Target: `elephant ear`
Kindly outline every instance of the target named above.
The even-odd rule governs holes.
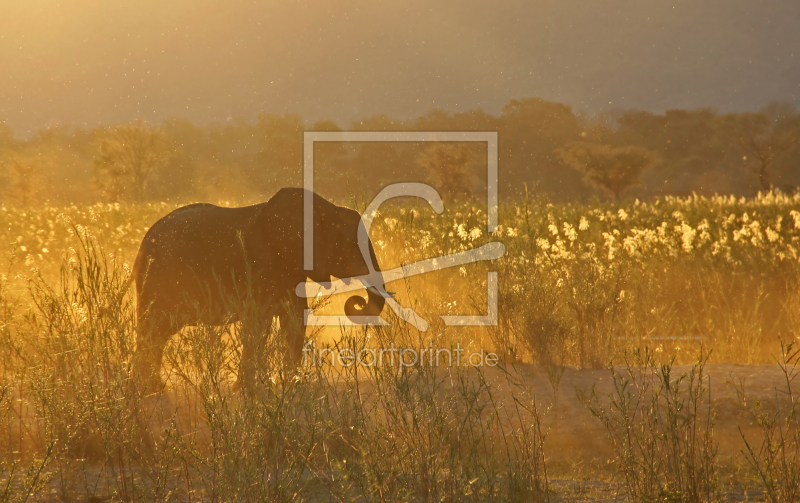
[[[285,188],[278,191],[260,210],[253,227],[255,236],[252,241],[269,253],[271,263],[285,275],[290,275],[294,277],[307,276],[317,281],[330,281],[326,275],[334,264],[343,243],[344,233],[340,221],[340,208],[313,193],[314,217],[314,271],[304,271],[304,198],[306,190],[297,188]]]
[[[287,273],[303,270],[303,198],[301,189],[282,189],[267,202],[263,204],[255,219],[248,235],[247,250],[254,260],[266,261],[272,270]]]
[[[331,275],[340,276],[343,258],[354,253],[350,244],[354,239],[356,229],[347,212],[333,204],[329,203],[315,207],[314,249],[314,272],[321,280],[328,281]]]

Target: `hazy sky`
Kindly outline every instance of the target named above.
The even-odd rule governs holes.
[[[0,0],[0,115],[21,137],[48,125],[116,123],[141,118],[152,122],[178,115],[199,123],[253,117],[262,112],[295,112],[311,120],[330,118],[346,126],[352,118],[381,113],[403,118],[419,115],[435,107],[455,112],[478,107],[495,114],[511,98],[536,96],[565,103],[588,113],[616,107],[661,111],[671,108],[714,107],[722,111],[753,110],[774,99],[800,104],[800,0],[538,0],[518,1],[318,0],[314,1],[174,0]]]

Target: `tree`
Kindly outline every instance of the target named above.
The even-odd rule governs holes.
[[[259,162],[254,167],[250,177],[265,195],[282,187],[300,185],[302,181],[303,151],[303,133],[306,127],[304,121],[300,116],[291,114],[281,115],[263,113],[257,116],[258,120],[254,128],[254,133],[258,139],[258,154]]]
[[[463,143],[451,143],[437,142],[428,146],[423,152],[419,154],[416,161],[418,165],[426,170],[428,174],[428,178],[439,190],[451,195],[451,197],[468,196],[474,193],[479,183],[476,171],[478,160],[474,149]]]
[[[347,191],[355,197],[367,197],[367,194],[377,194],[382,188],[388,184],[410,179],[421,179],[423,175],[415,171],[418,166],[415,162],[418,152],[418,145],[410,142],[350,142],[345,145],[351,155],[348,160],[348,172],[346,176],[348,185]],[[374,116],[360,118],[351,122],[349,129],[353,131],[402,131],[409,130],[408,126],[401,121],[392,118],[384,114],[372,115]]]
[[[615,200],[619,200],[621,193],[629,187],[640,183],[642,174],[657,165],[659,161],[658,156],[653,152],[644,148],[631,146],[621,147],[583,142],[570,142],[556,151],[565,163],[584,175],[584,181],[591,185],[605,190],[612,194]]]
[[[757,174],[762,188],[767,191],[772,190],[771,176],[772,166],[776,158],[792,149],[800,143],[800,117],[788,110],[781,111],[775,103],[770,106],[764,108],[766,113],[759,113],[739,114],[736,125],[731,125],[731,120],[728,121],[728,129],[733,132],[745,152],[755,160]]]
[[[535,98],[529,98],[518,100],[513,100],[506,104],[497,120],[496,128],[501,143],[499,163],[503,168],[501,182],[509,193],[518,192],[526,185],[538,187],[539,191],[546,192],[557,199],[565,199],[573,197],[582,190],[578,173],[560,171],[561,163],[555,151],[567,142],[579,139],[583,128],[580,120],[568,106]]]
[[[124,195],[128,186],[134,200],[141,200],[150,181],[158,170],[168,164],[171,154],[171,150],[164,134],[160,129],[150,127],[142,121],[111,128],[99,134],[97,154],[94,163],[97,184],[110,200],[116,202]]]
[[[335,198],[348,194],[352,197],[363,196],[361,192],[366,184],[364,182],[363,173],[356,169],[350,161],[354,145],[350,142],[319,142],[315,144],[314,165],[315,190],[324,197]],[[318,132],[342,132],[341,128],[333,121],[324,120],[315,122],[306,130]]]
[[[45,163],[40,154],[26,154],[8,150],[0,161],[7,193],[19,206],[28,206],[34,193],[41,193],[42,169]]]

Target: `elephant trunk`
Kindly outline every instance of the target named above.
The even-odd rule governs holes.
[[[368,298],[366,302],[361,296],[351,296],[346,302],[344,308],[346,316],[355,324],[360,322],[352,317],[379,316],[385,304],[385,298],[377,292],[375,288],[371,287],[367,291]]]

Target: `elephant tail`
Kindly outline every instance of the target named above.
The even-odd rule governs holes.
[[[116,309],[119,309],[125,296],[134,282],[139,272],[142,255],[141,249],[138,253],[131,272],[127,279],[125,279],[116,295],[113,299],[113,301],[101,307],[99,311],[99,317],[106,317],[112,310],[112,306],[117,306]]]
[[[144,259],[145,254],[144,250],[144,246],[141,246],[134,261],[133,267],[129,276],[124,282],[120,291],[120,295],[119,302],[123,298],[140,273]]]

